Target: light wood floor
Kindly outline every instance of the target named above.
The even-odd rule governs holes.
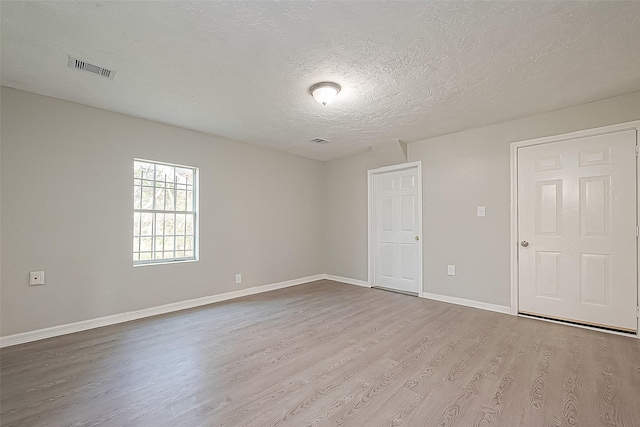
[[[1,354],[1,422],[3,426],[336,426],[640,426],[640,340],[499,314],[382,291],[323,281],[204,307],[2,349]]]

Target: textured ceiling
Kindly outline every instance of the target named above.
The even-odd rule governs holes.
[[[57,2],[1,1],[0,79],[3,85],[266,146],[317,159],[326,160],[364,151],[371,145],[397,140],[408,142],[640,90],[640,2],[174,2],[131,2],[99,1]],[[325,80],[337,81],[344,88],[334,103],[323,108],[307,92],[311,84]],[[67,68],[68,54],[117,71],[114,81]],[[333,142],[319,146],[308,141],[318,136]]]

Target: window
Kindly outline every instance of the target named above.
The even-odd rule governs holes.
[[[197,168],[136,159],[134,159],[134,215],[133,238],[133,264],[138,265],[165,262],[195,260],[197,251],[196,230],[197,198]]]

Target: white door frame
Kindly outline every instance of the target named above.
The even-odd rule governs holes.
[[[584,130],[552,136],[539,138],[516,142],[510,144],[511,171],[511,226],[510,249],[511,283],[511,315],[518,316],[519,307],[518,303],[519,299],[518,266],[519,241],[518,230],[518,148],[557,142],[629,130],[636,130],[636,144],[640,143],[639,139],[640,129],[640,120],[630,122]],[[637,189],[636,223],[638,226],[638,212],[640,212],[640,174],[638,157],[636,157],[636,183]],[[640,268],[640,243],[637,242],[637,264]],[[637,277],[638,297],[637,306],[640,306],[640,282]],[[637,338],[640,338],[640,319],[637,319]],[[586,329],[603,330],[579,325],[573,325]],[[603,331],[626,336],[631,336],[628,334],[619,333],[612,331]],[[550,322],[559,323],[555,321],[549,320]]]
[[[418,223],[418,234],[420,243],[418,246],[418,273],[417,277],[419,290],[418,294],[419,298],[423,296],[423,249],[422,226],[422,190],[421,161],[414,162],[395,165],[368,170],[368,279],[369,287],[373,287],[375,280],[375,209],[374,186],[374,180],[375,176],[391,172],[395,172],[415,168],[417,171],[417,196],[420,202],[417,204],[419,220]]]

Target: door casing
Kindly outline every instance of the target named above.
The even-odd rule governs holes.
[[[557,142],[627,130],[636,130],[636,144],[639,144],[640,121],[633,121],[624,123],[551,136],[510,143],[511,175],[511,231],[510,235],[511,297],[511,304],[510,315],[519,316],[519,278],[518,262],[519,248],[518,223],[518,148]],[[640,178],[638,157],[636,156],[636,223],[638,227],[638,212],[640,212]],[[640,239],[636,241],[636,261],[640,268]],[[640,282],[636,276],[637,298],[636,305],[640,307]],[[640,339],[640,319],[636,317],[638,325],[636,337]],[[612,331],[603,331],[628,337],[633,335]],[[583,328],[602,331],[604,330],[580,325],[572,325]],[[548,322],[567,324],[558,321],[541,319]]]
[[[417,276],[419,292],[417,296],[422,297],[424,292],[423,283],[423,250],[422,221],[422,203],[423,205],[422,190],[421,161],[407,163],[368,170],[368,282],[370,287],[374,287],[375,277],[375,207],[374,180],[375,176],[391,172],[395,172],[410,169],[416,169],[417,173],[417,194],[420,201],[417,205],[419,221],[418,222],[418,235],[420,239],[420,243],[418,246],[418,272]]]

